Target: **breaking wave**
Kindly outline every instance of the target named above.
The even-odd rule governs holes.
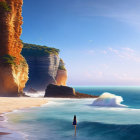
[[[95,99],[91,105],[94,106],[110,107],[127,107],[127,106],[120,103],[123,102],[123,98],[121,96],[117,96],[117,95],[106,92],[104,93],[96,99]]]

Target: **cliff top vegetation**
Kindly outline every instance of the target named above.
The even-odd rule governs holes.
[[[55,48],[44,46],[33,44],[23,43],[22,55],[25,56],[29,56],[27,55],[32,56],[43,56],[53,54],[58,55],[60,50]]]
[[[6,64],[15,65],[16,64],[15,61],[16,58],[15,57],[8,54],[3,56],[1,58],[0,57],[1,61],[2,64]]]
[[[7,3],[8,2],[2,1],[0,3],[0,10],[1,8],[8,12],[12,11],[11,10],[11,9]]]
[[[62,70],[66,70],[64,61],[61,59],[60,60],[60,61],[58,69]]]

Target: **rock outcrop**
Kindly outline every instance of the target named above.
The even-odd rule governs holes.
[[[24,43],[24,48],[23,46],[22,54],[25,58],[26,59],[29,66],[29,79],[26,85],[26,90],[29,91],[27,90],[31,87],[37,90],[43,91],[45,90],[47,85],[51,84],[66,85],[67,77],[67,73],[65,68],[64,70],[64,61],[62,65],[62,59],[59,58],[59,50],[57,49],[44,46],[34,45],[36,44],[30,44]]]
[[[57,85],[61,85],[66,86],[67,76],[67,71],[65,67],[64,61],[61,59],[60,58],[59,64],[58,71],[57,69],[57,74],[55,80],[56,78],[56,83]]]
[[[23,94],[23,89],[28,79],[28,66],[25,59],[23,58],[21,54],[20,55],[23,46],[22,43],[20,39],[20,37],[22,30],[21,26],[23,22],[22,21],[22,15],[21,17],[22,11],[22,7],[23,1],[21,0],[0,0],[0,96],[18,96],[22,94]]]
[[[70,97],[75,96],[75,90],[73,88],[65,86],[59,86],[51,84],[47,86],[45,93],[45,97]]]
[[[60,86],[51,84],[49,85],[48,85],[45,92],[45,96],[43,97],[48,97],[63,98],[96,98],[99,96],[95,96],[82,93],[76,92],[75,93],[75,89],[71,87],[65,86]]]
[[[56,83],[57,85],[61,85],[66,86],[67,78],[67,71],[65,70],[58,69],[56,77]]]

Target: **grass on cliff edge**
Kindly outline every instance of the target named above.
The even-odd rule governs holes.
[[[12,56],[8,54],[6,55],[5,55],[1,57],[0,58],[0,64],[7,64],[17,66],[16,61],[16,57]],[[20,61],[20,65],[25,66],[27,65],[27,63],[25,59],[24,59]]]
[[[58,55],[60,51],[59,49],[49,47],[45,46],[38,45],[34,44],[23,43],[22,55],[25,56],[43,56],[53,54]]]
[[[16,65],[15,60],[16,58],[13,56],[6,54],[8,55],[3,55],[5,56],[1,57],[3,65],[4,64]]]
[[[7,3],[7,2],[2,1],[1,3],[0,1],[0,8],[4,9],[5,11],[10,12],[11,10],[11,9]]]

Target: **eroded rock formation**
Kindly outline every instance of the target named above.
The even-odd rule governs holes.
[[[47,86],[45,93],[45,97],[71,97],[76,95],[75,92],[75,90],[73,88],[65,86],[59,86],[51,84]]]
[[[57,85],[61,85],[66,86],[67,78],[67,71],[66,70],[62,70],[58,69],[56,77],[56,83]]]
[[[56,83],[57,85],[61,85],[66,86],[67,78],[67,70],[65,69],[65,65],[62,59],[60,59],[59,64],[58,71],[57,69],[57,74],[55,80],[56,78]]]
[[[48,85],[45,92],[45,96],[43,97],[48,97],[63,98],[96,98],[99,96],[90,95],[82,93],[76,92],[75,93],[75,89],[71,87],[65,86],[60,86],[51,84],[49,85]]]
[[[59,59],[58,55],[50,54],[52,55],[46,56],[25,56],[26,59],[29,66],[29,79],[26,85],[26,89],[29,89],[31,87],[37,90],[45,90],[46,86],[51,83],[56,83],[55,79],[55,75],[56,76],[59,64]]]
[[[67,72],[64,66],[64,64],[63,60],[59,58],[59,50],[54,48],[32,44],[30,44],[24,43],[24,48],[23,46],[22,54],[25,58],[26,59],[29,66],[29,79],[26,85],[26,90],[30,89],[32,86],[32,88],[38,90],[43,91],[45,90],[47,85],[52,84],[62,85],[66,85],[67,77]]]
[[[23,0],[0,0],[0,96],[17,96],[22,94],[23,93],[23,89],[25,86],[26,81],[27,83],[28,77],[28,66],[25,59],[23,58],[21,54],[20,55],[23,46],[21,41],[20,38],[20,37],[22,30],[21,26],[23,22],[22,21],[22,8]]]

